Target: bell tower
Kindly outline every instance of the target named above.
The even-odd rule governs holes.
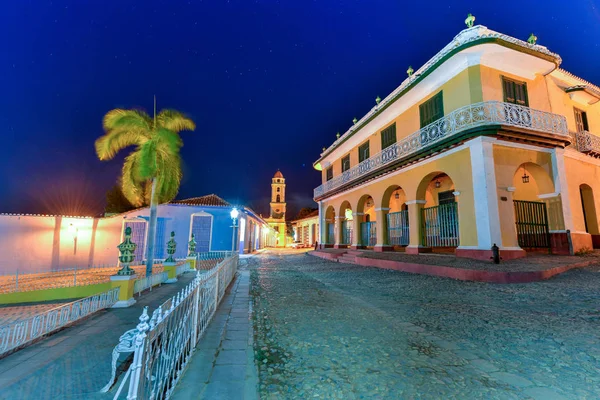
[[[276,238],[276,247],[285,247],[288,241],[287,226],[285,219],[286,209],[286,204],[285,191],[286,187],[285,180],[282,173],[278,170],[272,178],[271,187],[270,216],[265,220],[275,232]]]
[[[272,179],[271,187],[272,191],[270,206],[270,217],[276,219],[280,219],[285,220],[286,207],[285,192],[286,185],[285,183],[285,179],[280,171],[278,170]]]

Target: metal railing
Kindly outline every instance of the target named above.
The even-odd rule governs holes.
[[[467,130],[477,127],[499,125],[517,127],[547,133],[562,135],[568,135],[566,118],[563,116],[514,104],[496,101],[487,101],[468,105],[455,110],[436,121],[411,134],[325,183],[314,189],[314,198],[317,198],[328,192],[369,173],[396,161],[416,154],[433,145]]]
[[[190,271],[190,264],[187,262],[184,263],[176,267],[176,276],[179,276],[186,272]]]
[[[403,246],[408,246],[410,238],[409,219],[408,213],[407,209],[402,211],[387,214],[388,230],[388,240],[390,245]]]
[[[105,292],[69,303],[60,306],[26,319],[17,321],[7,325],[0,327],[0,356],[1,356],[34,340],[42,336],[50,333],[78,320],[99,310],[113,306],[118,301],[119,293],[119,288],[114,288]]]
[[[421,220],[423,227],[423,234],[422,245],[429,247],[455,247],[459,246],[459,230],[458,203],[454,202],[421,209]]]
[[[600,137],[594,135],[587,131],[580,131],[574,133],[577,147],[578,151],[586,153],[600,154]]]
[[[207,252],[198,253],[197,256],[196,269],[202,271],[207,271],[213,269],[219,262],[237,252],[231,251],[211,251]]]
[[[110,381],[101,391],[107,392],[115,381],[116,362],[120,352],[133,352],[133,361],[115,395],[116,400],[128,381],[127,399],[168,399],[172,394],[186,365],[190,359],[200,338],[205,331],[237,270],[239,256],[235,252],[221,261],[212,269],[204,273],[198,272],[196,278],[175,296],[154,310],[150,319],[147,306],[138,320],[140,321],[136,328],[126,332],[113,352],[113,373]]]
[[[110,276],[115,275],[120,268],[114,264],[110,265],[105,265],[79,268],[75,267],[66,269],[45,271],[27,272],[20,272],[10,275],[4,275],[0,276],[0,294],[41,290],[59,288],[91,285],[108,282],[110,281]],[[145,275],[145,265],[136,265],[131,267],[139,278]],[[164,271],[162,264],[155,264],[153,270],[155,273]]]
[[[134,282],[134,294],[138,294],[138,297],[144,290],[148,289],[152,290],[152,287],[160,285],[168,280],[168,272],[160,272],[162,273],[157,273],[150,276],[145,277],[138,279]]]

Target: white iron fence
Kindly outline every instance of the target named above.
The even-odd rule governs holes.
[[[134,283],[134,294],[138,294],[138,297],[144,290],[148,289],[152,290],[152,287],[159,285],[167,281],[168,277],[168,272],[162,272],[158,273],[143,278],[137,279]]]
[[[119,292],[119,288],[113,288],[108,291],[63,305],[26,319],[14,322],[8,325],[0,327],[0,356],[1,356],[34,340],[42,336],[50,333],[78,320],[99,310],[111,307],[118,301]]]
[[[197,256],[196,269],[203,271],[207,271],[212,269],[221,261],[226,258],[231,256],[237,252],[231,251],[211,251],[207,252],[198,253]]]
[[[200,338],[211,320],[228,286],[236,273],[239,259],[238,255],[234,253],[221,261],[212,269],[203,273],[198,271],[196,278],[175,296],[154,310],[150,319],[147,306],[139,318],[140,322],[137,327],[122,335],[119,343],[113,351],[113,371],[111,380],[101,391],[107,392],[114,382],[118,353],[133,352],[133,361],[115,395],[114,399],[118,399],[125,384],[129,381],[127,399],[169,399]]]
[[[110,281],[110,276],[115,275],[120,268],[114,264],[110,265],[90,266],[79,268],[75,267],[66,269],[46,271],[24,272],[19,272],[9,275],[0,275],[0,294],[18,292],[24,292],[57,288],[83,286],[102,283]],[[135,271],[137,276],[142,277],[145,275],[145,266],[140,264],[130,267]],[[163,272],[163,265],[156,263],[153,268],[154,273]]]
[[[541,132],[567,136],[568,132],[566,120],[564,116],[509,103],[494,101],[488,101],[468,105],[455,110],[434,122],[407,136],[376,154],[314,189],[314,198],[318,198],[326,193],[373,171],[397,161],[414,155],[446,139],[476,127],[500,125],[517,127]]]
[[[187,262],[184,263],[176,267],[176,276],[179,276],[186,272],[190,271],[190,264]]]

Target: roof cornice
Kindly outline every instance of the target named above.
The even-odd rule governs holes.
[[[544,59],[554,63],[557,69],[562,62],[560,55],[549,51],[546,47],[534,44],[491,30],[484,26],[478,25],[466,29],[457,34],[452,41],[416,71],[397,88],[372,109],[330,146],[322,152],[318,160],[313,163],[313,167],[318,170],[317,165],[340,145],[359,131],[382,112],[395,102],[455,54],[470,47],[488,43],[493,43]]]

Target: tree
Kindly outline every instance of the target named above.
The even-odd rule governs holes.
[[[313,212],[317,210],[318,209],[314,208],[305,207],[300,210],[296,218],[296,220],[301,219],[306,217]]]
[[[126,212],[135,209],[136,207],[130,203],[128,199],[125,197],[119,184],[115,184],[106,194],[106,202],[105,213],[114,213],[116,214]]]
[[[113,109],[104,116],[103,123],[105,134],[96,140],[95,145],[97,155],[100,160],[110,160],[121,150],[130,146],[136,146],[134,150],[126,157],[122,168],[121,185],[122,193],[132,205],[137,207],[150,204],[150,219],[147,240],[146,263],[146,276],[151,275],[154,255],[154,245],[158,203],[168,202],[176,196],[182,178],[180,150],[183,143],[178,133],[185,130],[194,131],[195,123],[176,110],[163,110],[157,115],[155,101],[153,118],[143,111],[137,110]]]

